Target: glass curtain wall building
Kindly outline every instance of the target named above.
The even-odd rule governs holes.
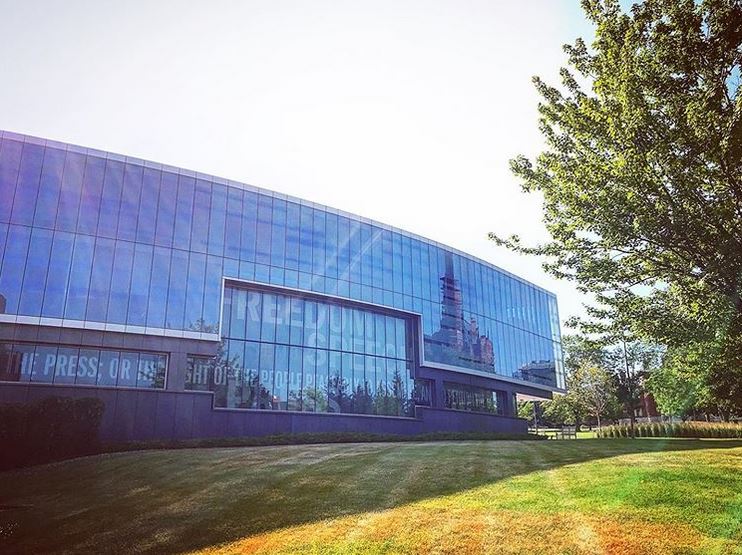
[[[556,296],[482,260],[401,230],[323,206],[232,181],[118,155],[4,132],[0,144],[0,330],[0,382],[5,383],[47,383],[103,388],[157,389],[212,394],[214,408],[415,417],[415,406],[499,414],[513,414],[512,393],[550,394],[565,389]],[[41,342],[46,330],[80,330],[78,344]],[[103,348],[107,336],[120,338],[116,349]],[[168,338],[168,349],[144,339]],[[99,344],[86,344],[94,332]]]

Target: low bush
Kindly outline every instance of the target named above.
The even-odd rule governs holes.
[[[103,402],[94,398],[73,399],[58,397],[48,397],[35,403],[23,404],[0,404],[0,470],[20,467],[96,453],[100,450],[98,431],[104,408]]]
[[[635,437],[673,437],[696,438],[721,438],[742,439],[742,424],[728,423],[685,422],[681,423],[636,423],[635,428]],[[598,438],[607,438],[631,437],[631,429],[629,425],[613,425],[601,428],[597,433]]]

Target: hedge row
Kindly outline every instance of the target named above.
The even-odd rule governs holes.
[[[25,404],[0,404],[0,470],[20,467],[96,453],[100,450],[98,431],[104,408],[103,402],[94,398],[73,399],[60,397],[49,397],[35,403]]]
[[[635,428],[635,437],[677,437],[700,438],[737,438],[742,439],[742,424],[728,423],[685,422],[681,423],[636,423]],[[627,425],[615,425],[602,428],[597,433],[597,437],[606,438],[616,438],[631,437],[631,427]]]
[[[490,432],[439,432],[414,435],[382,434],[355,432],[322,432],[317,433],[282,434],[254,437],[205,438],[182,440],[156,440],[108,444],[103,446],[103,451],[108,452],[128,451],[150,449],[172,449],[195,448],[261,446],[284,445],[295,445],[329,443],[411,442],[434,441],[465,441],[469,440],[480,441],[505,440],[547,440],[548,436],[532,434],[509,434]]]

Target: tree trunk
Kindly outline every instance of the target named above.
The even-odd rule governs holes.
[[[627,401],[630,423],[630,435],[632,439],[635,438],[635,426],[634,397],[635,392],[634,390],[633,377],[629,367],[626,344],[625,338],[622,341],[626,376],[625,374],[626,390],[628,397]]]

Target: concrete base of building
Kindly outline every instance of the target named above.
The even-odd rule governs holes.
[[[506,416],[417,406],[416,418],[345,414],[213,408],[213,393],[201,392],[87,387],[23,383],[1,383],[0,388],[0,403],[30,403],[52,396],[79,398],[89,397],[101,399],[105,406],[100,429],[100,439],[105,442],[122,442],[160,440],[176,440],[229,437],[257,437],[270,435],[333,432],[352,432],[382,434],[414,435],[437,432],[488,432],[508,434],[524,434],[528,432],[526,420]]]

